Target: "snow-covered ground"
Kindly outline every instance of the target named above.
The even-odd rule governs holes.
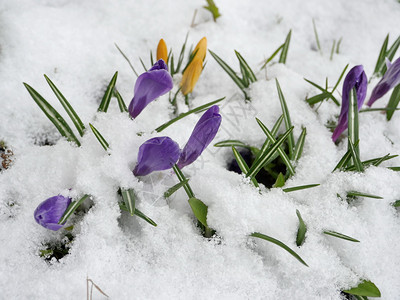
[[[203,8],[207,1],[39,0],[4,1],[0,2],[0,137],[14,153],[10,167],[0,172],[0,299],[81,299],[86,297],[86,279],[91,278],[111,299],[341,299],[340,291],[356,286],[362,279],[371,280],[380,289],[383,299],[400,299],[400,213],[390,204],[400,198],[399,174],[385,167],[400,165],[400,159],[396,158],[362,172],[331,172],[348,148],[346,138],[335,146],[326,125],[328,121],[335,121],[340,109],[332,101],[324,102],[317,111],[306,103],[305,99],[318,93],[303,77],[323,85],[327,76],[332,86],[346,65],[363,65],[368,77],[372,75],[383,40],[390,32],[390,45],[399,35],[400,2],[393,0],[308,0],[241,1],[215,0],[222,16],[214,22],[210,13]],[[162,197],[165,191],[178,182],[171,170],[156,172],[139,180],[133,176],[139,146],[150,137],[169,136],[183,147],[199,117],[194,113],[172,125],[160,134],[153,130],[171,118],[172,113],[167,94],[152,102],[134,121],[120,111],[114,98],[107,113],[98,113],[97,109],[106,87],[115,71],[119,71],[117,88],[127,103],[132,99],[136,76],[113,43],[118,44],[138,71],[143,72],[139,57],[149,66],[149,50],[155,52],[159,39],[163,38],[177,56],[188,32],[188,45],[195,44],[206,35],[209,47],[238,72],[239,68],[234,50],[238,50],[255,71],[280,46],[291,28],[292,35],[286,64],[269,64],[266,70],[255,72],[258,80],[248,88],[252,101],[245,103],[242,93],[230,78],[208,53],[206,66],[189,100],[192,108],[225,96],[220,104],[222,125],[214,141],[195,163],[184,170],[197,197],[208,205],[208,225],[217,231],[218,237],[209,240],[201,236],[184,192],[180,190],[167,201]],[[297,139],[303,126],[308,129],[303,155],[296,167],[296,173],[284,187],[320,183],[315,188],[289,193],[277,188],[257,190],[240,175],[227,170],[226,166],[233,158],[232,149],[213,147],[214,142],[235,139],[260,147],[266,138],[254,118],[258,117],[270,129],[282,113],[274,78],[279,80],[286,99]],[[65,237],[65,229],[54,232],[39,226],[33,218],[34,209],[44,200],[58,194],[77,196],[92,194],[94,204],[86,214],[73,216],[66,226],[75,225],[69,253],[60,260],[47,261],[39,255],[47,243],[56,243]],[[30,84],[68,120],[67,115],[47,84],[42,74],[48,75],[70,102],[86,125],[91,122],[111,144],[110,156],[106,154],[90,131],[81,139],[82,146],[78,148],[62,138],[25,89],[22,82]],[[395,113],[390,123],[381,112],[360,113],[360,150],[362,160],[400,153],[400,113]],[[136,217],[119,211],[117,187],[134,188],[140,197],[136,206],[159,224],[156,228]],[[253,232],[260,232],[280,240],[298,253],[308,264],[308,269],[282,248],[263,240],[248,237]],[[296,247],[297,220],[296,209],[300,211],[308,229],[304,246]],[[361,197],[349,204],[336,196],[353,190],[384,197],[380,199]],[[360,244],[322,234],[323,230],[333,230],[358,239]],[[332,42],[341,38],[340,53],[330,58]],[[313,18],[318,31],[322,52],[318,52],[313,29]],[[373,106],[384,107],[390,97],[388,93]],[[186,111],[183,96],[178,96],[180,113]],[[378,80],[374,78],[369,85],[367,99]],[[93,300],[106,298],[94,289]],[[178,89],[180,75],[176,75],[174,91]],[[40,146],[46,141],[55,144]]]

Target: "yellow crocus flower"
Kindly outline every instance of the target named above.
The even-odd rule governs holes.
[[[162,58],[167,65],[168,57],[168,52],[166,44],[164,40],[162,39],[160,39],[160,40],[157,47],[157,61]]]
[[[181,91],[185,96],[193,91],[194,87],[196,84],[199,78],[203,68],[203,62],[205,58],[207,49],[207,40],[204,36],[198,43],[192,53],[194,56],[192,60],[183,73],[182,77],[181,86]]]

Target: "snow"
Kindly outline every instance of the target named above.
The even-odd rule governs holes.
[[[390,33],[390,45],[400,33],[398,22],[400,4],[396,0],[278,1],[259,1],[215,0],[222,15],[215,24],[210,13],[202,8],[206,1],[115,1],[17,0],[0,2],[0,80],[1,84],[0,136],[14,152],[12,166],[0,173],[0,299],[78,299],[86,296],[86,277],[90,278],[112,299],[140,298],[145,299],[341,299],[340,291],[355,286],[362,279],[369,279],[379,287],[383,299],[397,299],[399,295],[400,259],[399,212],[389,204],[400,198],[399,174],[384,167],[399,165],[400,159],[396,158],[360,173],[332,171],[347,149],[345,140],[335,145],[325,124],[335,119],[341,109],[331,102],[324,102],[317,112],[303,100],[318,93],[304,78],[323,85],[326,77],[334,84],[345,66],[364,65],[368,78],[372,74],[379,51],[386,34]],[[154,129],[171,118],[171,109],[166,95],[153,102],[134,120],[119,112],[116,101],[111,102],[109,113],[98,113],[97,109],[107,84],[115,71],[119,71],[117,87],[127,104],[132,97],[136,77],[113,43],[117,43],[141,73],[140,56],[147,63],[150,49],[154,53],[159,39],[163,38],[176,57],[188,31],[188,45],[194,45],[205,35],[208,40],[208,47],[235,69],[240,69],[233,49],[240,52],[254,70],[259,70],[262,62],[282,43],[291,28],[293,33],[286,64],[268,65],[267,71],[256,71],[257,80],[248,90],[252,102],[245,103],[242,93],[211,56],[207,55],[207,64],[190,98],[192,108],[225,96],[220,105],[223,122],[215,140],[237,139],[258,147],[264,142],[265,136],[255,121],[256,116],[270,129],[282,112],[275,84],[278,79],[286,99],[297,139],[303,125],[308,130],[302,158],[296,166],[296,173],[284,187],[318,183],[319,187],[290,193],[261,187],[261,194],[240,175],[225,169],[233,157],[231,149],[210,146],[194,164],[184,169],[195,195],[208,206],[208,224],[217,231],[219,237],[209,240],[202,237],[182,189],[166,201],[161,195],[178,181],[172,171],[156,172],[139,180],[132,175],[139,147],[147,138],[168,135],[183,147],[199,117],[194,113],[157,134]],[[59,261],[48,262],[38,255],[44,244],[64,239],[65,231],[52,232],[34,223],[33,212],[40,202],[59,193],[76,197],[90,193],[94,205],[84,214],[76,214],[66,225],[75,225],[69,254]],[[21,82],[30,84],[66,118],[70,120],[41,75],[48,75],[70,102],[86,125],[91,122],[111,144],[108,156],[89,130],[81,140],[82,146],[78,148],[62,138],[27,93]],[[400,155],[400,113],[395,113],[390,123],[380,112],[360,113],[360,148],[363,161],[390,153]],[[136,207],[157,222],[157,228],[118,209],[118,187],[133,188],[140,196]],[[282,249],[266,241],[248,237],[253,232],[260,232],[278,239],[296,251],[308,264],[307,268]],[[296,209],[300,211],[308,229],[305,242],[299,249],[295,243],[298,224]],[[384,199],[361,198],[348,204],[337,197],[353,190],[380,196]],[[361,243],[354,243],[322,234],[323,230],[333,230],[358,239]],[[341,38],[340,53],[329,59],[332,40]],[[324,54],[317,52],[312,23],[314,18]],[[384,107],[389,98],[389,93],[376,103],[375,107]],[[368,89],[368,96],[379,79],[373,79]],[[105,299],[96,289],[92,299]],[[55,144],[51,146],[40,146],[46,139]],[[181,77],[174,76],[176,92]],[[180,112],[188,111],[186,105],[179,104]],[[196,9],[195,26],[190,27]]]

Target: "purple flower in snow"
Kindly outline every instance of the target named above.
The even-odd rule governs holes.
[[[355,88],[357,96],[357,100],[358,110],[361,108],[365,99],[367,90],[367,77],[363,69],[363,65],[359,65],[352,68],[348,73],[345,79],[343,84],[342,97],[342,101],[341,110],[337,126],[334,131],[332,136],[332,140],[336,141],[341,134],[348,126],[348,119],[349,101],[350,91]]]
[[[154,100],[159,97],[163,95],[172,89],[173,85],[172,78],[168,72],[168,68],[164,61],[161,59],[155,63],[151,69],[144,73],[139,76],[135,84],[134,92],[134,96],[129,106],[129,112],[132,118],[136,118],[147,105]]]
[[[147,175],[154,171],[157,171],[169,169],[175,164],[179,157],[180,152],[179,145],[169,137],[157,137],[148,140],[140,146],[138,156],[138,162],[136,166],[133,171],[135,176],[142,176]]]
[[[399,58],[392,64],[388,59],[386,62],[387,66],[387,70],[380,81],[378,83],[374,88],[372,92],[371,96],[367,104],[369,106],[370,106],[377,100],[382,97],[391,89],[397,85],[400,84],[400,58]]]
[[[63,195],[57,195],[59,196],[54,196],[46,200],[39,204],[39,206],[35,209],[34,213],[34,217],[37,223],[46,228],[51,230],[56,231],[61,228],[65,224],[57,224],[70,204],[71,202],[71,198],[62,196]]]
[[[187,143],[182,151],[177,165],[180,169],[190,164],[196,160],[201,154],[204,150],[211,142],[214,138],[219,128],[221,121],[221,116],[219,113],[219,107],[216,105],[214,105],[205,112],[197,123]]]

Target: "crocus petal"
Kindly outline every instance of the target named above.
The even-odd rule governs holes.
[[[180,152],[179,145],[169,137],[157,137],[148,140],[140,146],[138,156],[138,162],[136,166],[133,171],[135,176],[142,176],[147,175],[154,171],[157,171],[169,169],[175,164],[179,157]]]
[[[382,78],[374,88],[371,94],[371,96],[367,104],[369,106],[370,106],[377,100],[385,95],[389,90],[393,88],[400,83],[400,58],[399,58],[393,63],[388,63],[387,59],[386,63],[388,67],[386,72],[383,76]]]
[[[181,90],[184,95],[186,95],[192,92],[201,74],[203,67],[203,60],[200,58],[195,57],[186,69],[183,74],[181,84]]]
[[[367,77],[363,69],[363,65],[359,65],[352,68],[348,73],[344,81],[342,93],[342,101],[341,110],[337,126],[334,131],[332,136],[332,140],[335,141],[348,126],[348,119],[349,101],[350,91],[354,88],[356,89],[358,110],[361,108],[365,99],[367,90]]]
[[[203,37],[198,43],[192,53],[193,54],[197,55],[196,56],[204,61],[205,57],[206,57],[207,47],[207,41],[206,37]]]
[[[37,223],[46,228],[51,230],[56,231],[61,228],[64,224],[58,224],[58,222],[71,202],[71,198],[62,196],[60,195],[49,198],[38,205],[34,212],[34,217]]]
[[[151,69],[144,73],[139,76],[135,84],[134,92],[134,96],[129,106],[129,112],[132,118],[136,118],[145,107],[151,102],[157,98],[163,95],[172,89],[173,85],[172,78],[168,71],[168,67],[162,59],[157,61]]]
[[[164,40],[162,39],[160,39],[160,40],[157,47],[157,60],[158,60],[162,59],[166,64],[168,60],[168,52],[166,44]]]
[[[219,113],[219,106],[214,105],[205,112],[196,125],[187,143],[182,151],[177,165],[180,169],[190,164],[196,160],[201,154],[204,150],[211,142],[214,138],[220,126],[221,122],[221,116]]]

